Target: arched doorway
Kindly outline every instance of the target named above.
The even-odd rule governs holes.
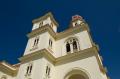
[[[77,74],[75,74],[71,76],[67,79],[86,79],[83,75]]]
[[[90,77],[88,73],[86,73],[88,72],[82,69],[73,69],[67,73],[64,78],[65,79],[90,79]]]

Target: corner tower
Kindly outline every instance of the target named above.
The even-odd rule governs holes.
[[[51,48],[53,45],[53,41],[55,41],[54,37],[55,38],[54,34],[55,35],[57,32],[57,30],[58,24],[53,17],[52,13],[50,12],[41,17],[32,21],[33,25],[33,27],[31,33],[30,33],[27,35],[29,38],[26,49],[24,55],[29,54],[37,50],[40,50],[46,48]]]

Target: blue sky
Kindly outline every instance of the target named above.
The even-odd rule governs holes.
[[[104,66],[106,66],[108,69],[108,74],[111,78],[112,79],[120,79],[119,75],[120,59],[120,11],[120,1],[118,0],[58,0],[60,1],[54,0],[1,0],[0,3],[0,61],[5,60],[10,63],[13,64],[18,62],[17,58],[21,57],[22,56],[28,40],[26,36],[27,33],[31,32],[32,27],[32,23],[31,21],[36,18],[43,15],[48,12],[51,11],[56,19],[60,26],[59,25],[58,31],[61,31],[67,28],[71,20],[71,16],[78,14],[82,16],[86,21],[89,25],[91,30],[91,34],[94,41],[96,43],[100,46],[100,50],[99,54],[103,56],[103,60]]]

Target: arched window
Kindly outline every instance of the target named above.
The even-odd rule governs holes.
[[[78,51],[79,51],[79,43],[78,39],[74,37],[70,37],[70,38],[66,40],[66,52],[71,52],[72,53]]]
[[[73,39],[73,50],[77,50],[77,43],[75,39]]]
[[[34,43],[33,47],[38,45],[39,39],[39,37],[36,37],[34,41]]]
[[[69,52],[70,52],[70,45],[67,41],[66,47],[66,51]]]
[[[29,66],[28,65],[26,74],[28,74],[29,70]]]
[[[65,75],[64,79],[92,79],[88,77],[90,76],[89,75],[87,71],[86,70],[77,68],[76,70],[76,68],[74,69],[73,69]]]
[[[36,44],[36,40],[37,42],[36,38],[34,41],[34,45],[33,46],[37,45]]]
[[[75,25],[76,26],[79,24],[76,22]]]
[[[29,73],[31,73],[32,69],[32,65],[31,64]]]

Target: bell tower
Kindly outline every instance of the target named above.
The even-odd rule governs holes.
[[[72,17],[71,26],[69,27],[73,27],[80,26],[85,23],[84,19],[79,15],[75,15],[73,16]]]
[[[53,39],[52,35],[56,33],[57,33],[57,28],[59,25],[58,24],[53,17],[52,13],[50,12],[48,13],[43,16],[39,18],[35,19],[32,21],[33,25],[32,31],[27,35],[29,39],[25,50],[24,55],[32,53],[32,52],[46,48],[50,48],[53,44],[54,39]]]

